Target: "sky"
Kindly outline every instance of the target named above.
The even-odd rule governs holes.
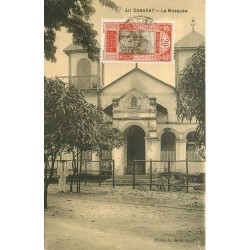
[[[108,8],[103,6],[96,0],[94,0],[94,6],[97,12],[92,16],[90,21],[94,24],[94,27],[98,33],[97,39],[100,43],[101,19],[126,19],[138,16],[144,15],[155,20],[166,22],[170,21],[174,21],[174,43],[181,39],[184,36],[191,32],[192,28],[190,24],[193,17],[196,21],[195,30],[196,31],[205,36],[205,0],[164,0],[160,1],[144,0],[128,0],[124,1],[120,0],[115,1],[121,8],[120,12],[118,13]],[[72,36],[63,29],[57,33],[56,45],[58,48],[56,55],[57,60],[56,63],[46,62],[45,60],[44,69],[44,73],[46,77],[63,76],[68,76],[68,57],[62,50],[72,43]],[[139,63],[138,67],[150,74],[169,84],[174,86],[175,75],[174,64],[149,64]],[[135,63],[105,63],[105,77],[104,81],[105,85],[110,83],[135,67]],[[147,13],[134,12],[134,9],[144,9],[146,8],[152,8],[160,10],[159,12]],[[168,8],[171,9],[181,10],[186,9],[188,13],[168,13]],[[131,12],[125,12],[126,8],[131,10]],[[161,12],[166,10],[167,12]]]

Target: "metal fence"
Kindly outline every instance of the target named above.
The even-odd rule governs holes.
[[[76,86],[79,89],[86,90],[84,91],[93,90],[98,90],[100,87],[100,77],[95,75],[88,75],[86,76],[62,76],[56,77],[59,79],[68,85],[68,84]]]
[[[189,160],[173,160],[163,161],[147,160],[149,161],[141,160],[134,160],[133,173],[133,190],[137,186],[148,186],[151,191],[154,187],[158,190],[169,190],[167,191],[176,190],[186,190],[188,193],[191,187],[196,190],[205,190],[205,162],[200,160],[193,161]],[[142,173],[137,166],[141,166],[143,163],[145,167],[145,173]],[[141,177],[143,174],[145,177]]]
[[[72,192],[74,188],[79,193],[82,184],[93,183],[98,183],[100,187],[103,182],[114,187],[117,185],[132,185],[133,189],[137,186],[148,186],[150,191],[152,190],[171,191],[175,190],[179,191],[183,190],[189,192],[191,188],[197,190],[205,190],[205,161],[177,160],[158,161],[152,160],[134,160],[132,165],[130,174],[123,177],[119,176],[115,178],[115,163],[113,159],[94,161],[85,159],[81,161],[71,160],[56,160],[54,168],[51,168],[51,163],[49,160],[45,165],[44,173],[46,181],[51,174],[51,182],[58,183],[57,171],[61,163],[66,165],[69,173],[66,180],[70,185],[70,191]]]
[[[72,160],[56,160],[54,168],[52,168],[52,162],[48,160],[45,164],[44,173],[45,182],[51,174],[51,183],[58,183],[58,171],[60,164],[64,164],[65,167],[67,167],[68,175],[66,180],[70,185],[70,190],[72,193],[74,185],[76,188],[76,192],[80,192],[81,185],[83,182],[86,186],[88,182],[89,183],[99,183],[99,187],[105,180],[112,178],[112,184],[115,188],[115,176],[114,178],[115,165],[114,160],[101,160],[97,161],[87,160],[80,161]]]

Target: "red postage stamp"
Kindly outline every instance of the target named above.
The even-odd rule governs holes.
[[[102,62],[138,62],[161,63],[171,63],[173,60],[173,23],[169,22],[153,22],[149,23],[143,22],[107,21],[103,20],[102,25],[101,59]]]

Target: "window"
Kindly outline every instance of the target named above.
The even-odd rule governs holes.
[[[138,98],[136,96],[132,96],[130,100],[130,107],[133,108],[138,108],[139,104],[138,106]]]
[[[87,76],[91,75],[91,63],[88,59],[82,58],[82,59],[78,61],[77,66],[77,76]]]
[[[79,60],[77,64],[77,87],[80,88],[88,89],[91,88],[91,63],[88,59],[82,58],[84,59]]]
[[[171,132],[167,131],[165,132],[164,132],[161,138],[161,160],[175,160],[176,156],[176,145],[175,140],[176,142],[176,136]]]

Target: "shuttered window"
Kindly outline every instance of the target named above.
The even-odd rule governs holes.
[[[131,108],[137,108],[138,106],[138,98],[136,96],[132,96],[131,99]]]

